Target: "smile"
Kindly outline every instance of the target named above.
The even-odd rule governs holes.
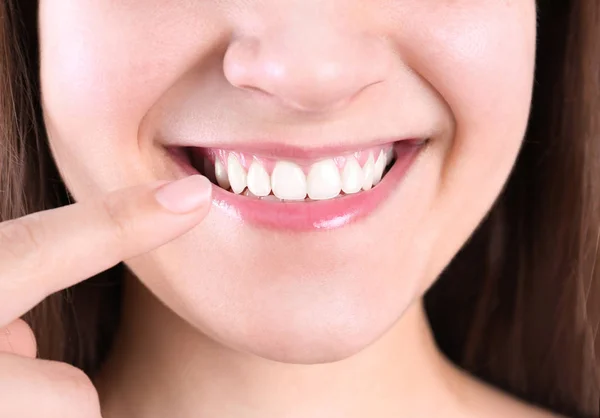
[[[300,231],[338,228],[360,220],[374,211],[391,193],[398,185],[427,140],[406,139],[356,150],[345,151],[311,152],[296,149],[274,150],[253,150],[243,151],[212,148],[186,147],[170,148],[171,154],[187,174],[204,174],[215,186],[213,193],[213,204],[228,215],[245,222],[249,222],[262,227]]]

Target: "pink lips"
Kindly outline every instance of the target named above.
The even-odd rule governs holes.
[[[270,200],[263,200],[239,195],[223,190],[216,185],[213,189],[213,205],[231,217],[243,222],[247,222],[262,227],[295,231],[328,230],[341,227],[358,221],[370,215],[391,193],[402,179],[423,146],[412,141],[399,141],[394,147],[396,154],[396,161],[380,183],[369,190],[328,200],[304,202],[282,202]],[[187,160],[184,164],[182,157],[177,159],[187,173],[197,173],[196,169],[191,166]]]
[[[285,229],[296,231],[339,228],[362,219],[372,213],[383,200],[388,197],[409,168],[422,147],[417,145],[410,145],[400,144],[396,146],[397,160],[381,182],[370,190],[334,199],[310,202],[281,202],[266,200],[254,199],[230,193],[216,186],[213,192],[213,204],[234,218],[270,228]]]

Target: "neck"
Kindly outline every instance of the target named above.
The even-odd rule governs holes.
[[[127,416],[133,418],[175,416],[183,418],[200,416],[229,418],[272,417],[377,417],[437,416],[442,408],[452,409],[455,399],[456,382],[460,380],[460,373],[445,360],[436,347],[421,302],[415,302],[387,334],[355,356],[335,363],[312,365],[282,364],[230,349],[206,337],[166,308],[136,282],[131,280],[126,287],[125,301],[121,327],[110,357],[97,380],[105,417]]]

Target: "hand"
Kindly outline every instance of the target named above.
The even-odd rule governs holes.
[[[18,318],[50,294],[80,282],[125,260],[152,250],[185,233],[204,219],[210,207],[211,184],[205,177],[195,175],[171,184],[160,183],[121,190],[97,199],[27,216],[0,224],[0,416],[30,418],[96,418],[101,416],[97,392],[88,377],[80,370],[66,364],[36,359],[36,343],[32,331],[26,323]]]

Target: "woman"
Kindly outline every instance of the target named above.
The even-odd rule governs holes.
[[[0,325],[6,337],[0,347],[0,398],[4,416],[17,417],[322,417],[599,417],[598,325],[600,204],[599,74],[600,3],[586,0],[494,1],[341,0],[188,2],[184,1],[1,0],[0,5],[0,205]]]

